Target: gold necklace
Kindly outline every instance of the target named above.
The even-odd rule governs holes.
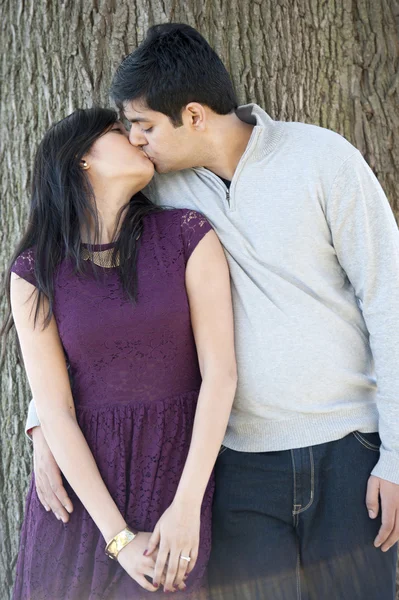
[[[95,264],[101,267],[108,268],[112,268],[120,265],[119,254],[118,253],[114,264],[113,259],[113,255],[114,249],[110,248],[99,251],[90,251],[86,248],[82,248],[81,256],[83,260],[89,260]]]
[[[113,259],[113,255],[114,249],[110,248],[99,251],[89,251],[86,247],[82,247],[81,254],[83,260],[89,260],[95,264],[101,267],[107,268],[111,268],[116,267],[120,265],[120,257],[118,252],[114,264]],[[141,236],[141,232],[135,237],[137,242]]]

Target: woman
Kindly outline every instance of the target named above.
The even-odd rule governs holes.
[[[153,164],[142,151],[130,145],[126,131],[113,111],[96,108],[76,111],[52,127],[39,145],[34,168],[32,202],[28,228],[16,251],[8,279],[12,312],[6,330],[15,322],[27,374],[45,438],[65,478],[65,485],[75,508],[67,525],[55,520],[39,501],[33,475],[28,495],[17,567],[14,600],[118,600],[148,598],[148,592],[181,590],[180,598],[204,597],[204,574],[210,550],[211,507],[213,488],[211,473],[226,427],[236,385],[232,312],[228,270],[222,247],[206,219],[195,211],[157,209],[140,192],[153,176]]]

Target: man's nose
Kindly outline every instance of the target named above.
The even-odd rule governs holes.
[[[145,145],[146,144],[146,140],[142,133],[133,127],[130,129],[129,136],[129,141],[133,146],[140,147]]]

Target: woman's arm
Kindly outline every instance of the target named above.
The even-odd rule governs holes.
[[[194,567],[198,551],[200,514],[203,497],[225,433],[235,393],[237,380],[234,346],[233,312],[232,307],[229,271],[223,249],[215,233],[210,230],[193,251],[186,268],[186,287],[189,300],[192,324],[202,378],[190,449],[174,501],[158,522],[150,542],[149,555],[160,544],[155,572],[154,582],[158,582],[169,554],[169,560],[165,588],[170,590],[181,582],[186,572],[190,572]],[[187,561],[180,559],[180,554],[192,556],[187,570]]]
[[[237,374],[234,344],[234,328],[229,269],[223,249],[215,233],[210,231],[191,256],[186,268],[186,287],[189,300],[192,326],[195,339],[202,381],[189,453],[176,495],[176,501],[189,504],[196,501],[200,506],[225,433],[235,394],[237,383]]]
[[[43,302],[37,324],[33,324],[36,300],[36,290],[34,286],[13,273],[11,279],[11,300],[12,310],[28,378],[45,438],[61,470],[101,532],[107,542],[126,527],[126,522],[104,484],[93,456],[77,422],[64,354],[54,317],[47,328],[43,328],[44,317],[48,309],[47,300]],[[139,547],[134,541],[126,546],[121,552],[121,556],[133,558],[134,546]],[[152,591],[156,589],[147,582],[142,575],[139,580],[131,568],[128,573],[144,587]]]

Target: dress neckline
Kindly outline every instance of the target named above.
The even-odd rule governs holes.
[[[112,243],[98,244],[91,245],[87,243],[81,243],[82,247],[86,248],[90,247],[90,251],[98,252],[109,249],[113,248],[116,244],[116,242],[110,242]]]

